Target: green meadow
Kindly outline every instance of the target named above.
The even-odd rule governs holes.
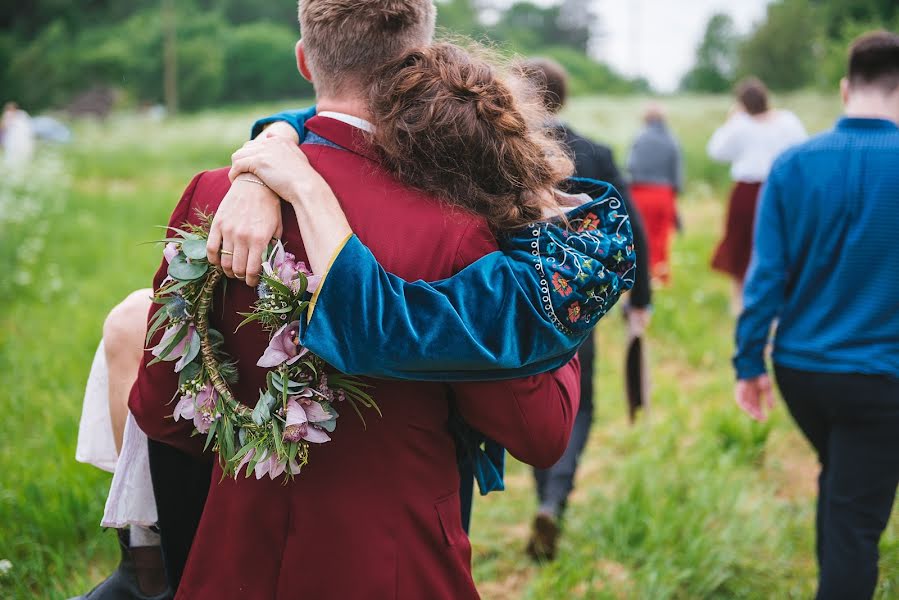
[[[619,313],[610,314],[599,326],[600,354],[594,427],[568,511],[558,561],[533,565],[523,553],[536,504],[529,467],[512,462],[506,492],[476,499],[472,537],[474,574],[484,599],[567,599],[810,598],[814,588],[813,528],[816,460],[780,405],[768,424],[754,424],[733,405],[731,360],[733,327],[728,281],[710,271],[708,263],[722,226],[728,184],[727,169],[705,159],[705,142],[729,109],[728,97],[679,96],[664,101],[686,155],[689,186],[679,203],[685,230],[675,239],[673,285],[656,293],[648,343],[652,372],[652,406],[632,427],[627,420],[622,377],[626,331]],[[98,527],[111,475],[75,462],[74,455],[84,385],[107,311],[132,290],[148,285],[159,260],[159,248],[140,244],[155,237],[193,173],[227,164],[231,153],[244,139],[254,118],[289,106],[274,104],[198,113],[158,122],[136,115],[121,115],[104,122],[76,122],[74,143],[62,148],[42,147],[32,170],[23,176],[4,172],[0,180],[0,562],[0,599],[65,598],[86,592],[113,569],[118,559],[115,535]],[[638,127],[645,97],[573,98],[564,115],[579,131],[613,145],[620,164]],[[840,112],[838,97],[803,94],[778,98],[778,105],[795,111],[812,133],[826,129]],[[880,599],[899,597],[899,519],[894,519],[881,544]]]

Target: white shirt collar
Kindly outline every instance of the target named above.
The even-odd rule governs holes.
[[[339,112],[331,111],[322,111],[317,113],[318,116],[330,118],[340,121],[367,132],[372,133],[374,129],[373,125],[369,122],[365,120],[355,116]]]

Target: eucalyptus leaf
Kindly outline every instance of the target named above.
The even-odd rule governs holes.
[[[336,417],[325,421],[316,422],[315,424],[323,429],[331,434],[335,431],[337,422]]]
[[[205,275],[209,267],[208,263],[204,262],[187,262],[186,258],[181,253],[172,260],[168,267],[168,275],[177,280],[182,281],[194,281]]]
[[[190,260],[202,260],[207,258],[207,253],[206,249],[207,243],[205,239],[190,239],[182,241],[181,245],[181,250]]]

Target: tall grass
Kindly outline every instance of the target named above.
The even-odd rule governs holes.
[[[813,530],[815,465],[813,456],[781,408],[767,426],[748,422],[733,405],[729,359],[732,349],[727,282],[708,271],[708,261],[722,224],[727,170],[704,159],[704,142],[729,109],[729,99],[719,97],[676,97],[667,101],[673,129],[680,138],[688,161],[689,186],[680,203],[686,230],[675,242],[673,286],[657,293],[648,344],[653,374],[652,408],[633,428],[626,423],[622,376],[624,326],[615,314],[600,324],[597,405],[594,428],[567,514],[559,560],[539,567],[524,559],[523,550],[536,503],[528,468],[511,464],[507,492],[477,499],[473,529],[474,569],[479,588],[486,599],[638,598],[807,598],[814,588]],[[0,598],[64,598],[84,592],[115,567],[115,538],[98,527],[110,476],[73,460],[83,387],[105,314],[125,293],[147,284],[159,259],[157,248],[138,244],[154,238],[193,173],[223,165],[245,136],[252,118],[282,107],[260,106],[201,114],[159,123],[130,115],[104,123],[78,123],[75,143],[64,151],[62,170],[71,183],[37,174],[49,184],[32,196],[37,208],[28,221],[9,227],[8,202],[0,212],[3,297],[0,312],[0,559],[13,563],[5,573],[0,568]],[[612,144],[620,163],[639,124],[644,98],[575,98],[564,116],[583,133]],[[840,110],[835,97],[800,95],[780,99],[780,104],[795,110],[813,132],[828,126]],[[895,518],[882,544],[880,599],[899,594],[899,527]],[[36,230],[45,241],[26,286],[5,257],[16,255]],[[44,267],[58,264],[55,277]],[[58,276],[58,290],[47,289]]]

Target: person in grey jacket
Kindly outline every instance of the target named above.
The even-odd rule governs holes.
[[[628,162],[632,199],[642,218],[648,238],[650,266],[653,279],[666,285],[670,280],[670,253],[671,235],[678,222],[676,206],[676,198],[683,188],[684,174],[682,154],[679,143],[668,128],[662,107],[653,102],[647,108],[644,118],[645,124],[632,146]]]

